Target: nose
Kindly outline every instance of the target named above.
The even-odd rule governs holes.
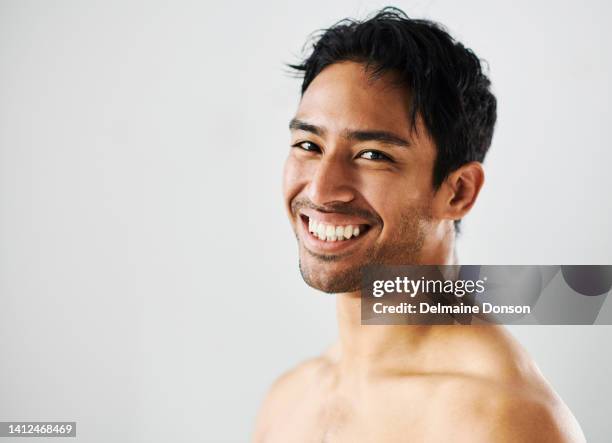
[[[318,162],[308,185],[308,197],[314,204],[322,206],[335,202],[340,202],[347,203],[351,201],[355,198],[355,194],[353,186],[353,181],[350,172],[350,167],[339,155],[324,155]]]

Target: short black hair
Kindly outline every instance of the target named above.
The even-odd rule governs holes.
[[[496,118],[496,99],[490,89],[491,83],[484,71],[480,60],[473,52],[451,37],[442,25],[433,21],[410,18],[399,8],[385,7],[364,21],[345,19],[313,35],[309,53],[301,63],[288,65],[303,77],[301,89],[302,96],[316,76],[329,65],[344,61],[362,62],[374,77],[390,71],[399,74],[399,80],[410,91],[411,126],[416,129],[416,116],[420,115],[426,128],[435,142],[437,153],[432,179],[435,190],[439,187],[450,173],[468,162],[475,161],[483,162],[492,140]]]

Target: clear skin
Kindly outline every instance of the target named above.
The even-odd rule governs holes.
[[[283,375],[274,383],[259,412],[254,437],[254,442],[494,442],[582,442],[585,438],[572,414],[547,383],[531,359],[501,326],[361,326],[358,283],[359,267],[371,262],[414,264],[456,264],[453,221],[464,217],[473,206],[484,181],[483,167],[474,161],[451,173],[438,189],[432,187],[432,174],[436,153],[435,145],[418,119],[416,130],[411,128],[406,97],[409,92],[397,86],[391,73],[373,80],[360,63],[344,62],[329,66],[314,79],[302,98],[291,126],[291,146],[284,173],[284,193],[287,212],[299,244],[300,268],[306,282],[319,290],[336,293],[339,340],[328,351]],[[306,216],[334,225],[360,225],[365,233],[344,242],[323,242],[308,232]]]

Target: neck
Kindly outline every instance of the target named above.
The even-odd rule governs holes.
[[[359,375],[364,375],[386,370],[391,370],[400,366],[404,368],[413,367],[417,372],[424,355],[425,343],[432,337],[432,333],[441,330],[445,326],[425,325],[361,325],[361,306],[360,291],[337,294],[337,318],[339,334],[339,340],[335,354],[341,371],[346,374]],[[454,249],[454,245],[450,242],[442,242],[443,247],[437,248],[437,253],[424,255],[420,259],[418,264],[427,265],[453,265],[458,264]]]

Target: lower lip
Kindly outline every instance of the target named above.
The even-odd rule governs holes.
[[[325,241],[320,239],[308,231],[308,222],[301,217],[298,217],[301,232],[301,236],[307,249],[317,252],[324,252],[331,253],[344,252],[349,250],[360,244],[363,237],[367,235],[370,229],[356,237],[352,237],[348,240],[332,241]]]

